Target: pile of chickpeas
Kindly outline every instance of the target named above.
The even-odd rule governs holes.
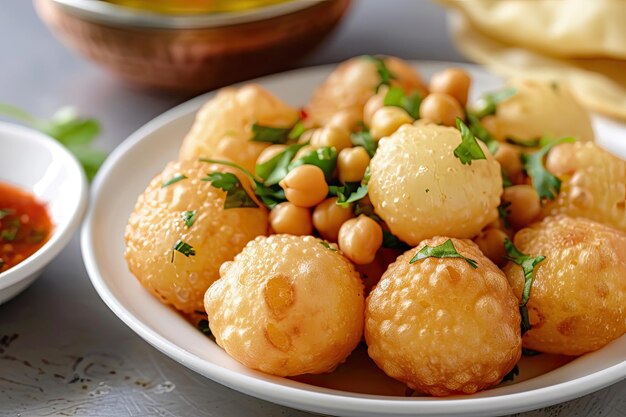
[[[353,207],[338,206],[336,197],[327,198],[329,187],[323,172],[319,167],[312,165],[301,165],[291,170],[279,184],[284,190],[287,201],[279,204],[271,210],[270,217],[271,232],[279,234],[311,235],[315,229],[324,240],[338,243],[340,249],[354,264],[361,265],[371,263],[382,244],[384,225],[363,214],[355,218]],[[299,139],[299,143],[306,143],[295,156],[295,160],[321,147],[334,147],[338,153],[335,177],[342,183],[362,182],[371,157],[363,146],[353,146],[350,134],[361,128],[359,114],[352,110],[342,110],[333,115],[325,126],[307,130]],[[430,123],[454,127],[458,118],[464,119],[471,82],[471,76],[462,68],[449,68],[432,75],[429,86],[429,94],[424,97],[419,108],[420,123]],[[512,230],[517,230],[529,224],[539,216],[541,209],[540,199],[524,172],[518,147],[502,142],[494,155],[506,176],[513,182],[513,186],[505,188],[502,198]],[[369,128],[372,139],[377,140],[394,133],[400,126],[416,121],[403,108],[383,105],[388,86],[382,86],[365,103],[362,114],[362,124]],[[498,221],[486,228],[474,241],[491,260],[500,265],[505,261],[504,240],[511,237],[511,231],[502,226],[502,221]],[[278,144],[267,147],[258,157],[257,164],[262,164],[286,149],[287,145]],[[491,129],[494,125],[493,116],[486,116],[485,125]],[[358,205],[370,205],[366,196]]]

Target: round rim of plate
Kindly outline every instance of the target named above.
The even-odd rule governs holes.
[[[549,386],[511,393],[501,391],[514,385],[493,388],[470,396],[459,396],[443,398],[431,397],[401,397],[361,394],[320,387],[264,374],[258,377],[243,374],[203,359],[168,340],[137,317],[115,297],[100,271],[94,247],[94,213],[101,196],[100,191],[117,165],[130,150],[149,139],[149,135],[178,119],[196,111],[213,93],[207,93],[172,108],[141,127],[114,150],[97,175],[92,188],[92,203],[81,232],[81,249],[88,274],[98,294],[118,317],[146,341],[174,360],[210,379],[241,392],[276,403],[308,411],[328,414],[361,416],[368,415],[401,415],[440,416],[448,415],[479,416],[498,415],[532,410],[576,398],[605,387],[626,378],[626,358],[621,362],[607,368]],[[421,70],[436,70],[451,66],[467,68],[478,75],[498,79],[478,65],[445,62],[423,61],[408,61]],[[260,83],[277,80],[281,77],[293,78],[310,76],[320,72],[329,73],[336,65],[326,65],[295,70],[247,81]],[[551,373],[545,374],[521,383],[535,380]]]

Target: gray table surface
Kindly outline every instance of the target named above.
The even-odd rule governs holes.
[[[244,395],[201,377],[156,351],[125,326],[102,302],[91,285],[82,262],[78,240],[77,236],[31,288],[0,308],[0,336],[14,337],[12,343],[0,347],[0,416],[279,416],[304,416],[309,414],[279,406]],[[36,16],[31,3],[25,0],[2,0],[0,7],[0,102],[13,103],[41,116],[47,116],[63,105],[72,105],[101,120],[105,130],[97,143],[102,149],[111,150],[133,131],[157,115],[180,102],[181,98],[133,90],[64,48],[53,38]],[[428,1],[399,1],[355,0],[351,13],[330,39],[304,62],[303,66],[339,61],[360,53],[383,53],[412,59],[463,60],[447,36],[444,11]],[[524,417],[571,416],[626,416],[626,380],[575,401],[519,415]]]

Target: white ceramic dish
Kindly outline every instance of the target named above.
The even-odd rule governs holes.
[[[123,233],[127,219],[137,198],[152,177],[170,160],[175,159],[182,138],[191,125],[196,111],[209,98],[210,94],[194,99],[163,114],[136,132],[114,151],[101,170],[94,184],[92,205],[82,231],[82,250],[88,272],[97,291],[110,308],[130,327],[153,346],[185,366],[215,381],[245,393],[287,406],[325,414],[356,416],[489,416],[525,411],[572,399],[601,388],[626,377],[626,336],[600,350],[574,360],[550,372],[531,378],[554,367],[528,359],[517,383],[504,385],[470,396],[460,396],[445,398],[384,396],[350,392],[316,386],[264,374],[243,367],[176,313],[145,291],[128,271],[123,256]],[[303,104],[317,86],[333,68],[328,66],[295,71],[256,80],[260,84],[295,106]],[[624,132],[624,127],[599,119],[594,121],[598,130],[609,139],[608,146],[626,156],[626,147],[615,140]],[[474,66],[467,66],[474,78],[474,95],[500,87],[498,78]],[[415,64],[425,76],[451,64],[422,62]],[[375,377],[385,379],[380,373]]]
[[[52,236],[38,251],[24,261],[0,274],[0,305],[12,298],[29,286],[40,274],[42,270],[67,244],[82,221],[87,201],[87,183],[81,167],[71,154],[54,140],[32,129],[6,123],[0,123],[0,181],[18,186],[33,193],[38,200],[46,204],[53,224]]]

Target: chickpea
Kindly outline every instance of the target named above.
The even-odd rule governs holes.
[[[259,156],[257,157],[256,164],[257,165],[264,163],[268,161],[278,154],[286,149],[287,145],[280,144],[276,144],[270,146],[263,150]]]
[[[324,172],[318,166],[305,164],[297,167],[292,170],[280,181],[279,185],[284,189],[287,200],[300,207],[311,207],[316,205],[325,199],[328,193],[328,186],[325,179]]]
[[[499,162],[503,171],[506,175],[513,183],[517,184],[521,182],[523,178],[523,168],[520,153],[515,146],[505,143],[500,143],[494,155],[495,159]]]
[[[313,228],[311,215],[309,209],[297,206],[290,202],[284,202],[275,206],[271,211],[269,217],[271,228],[276,234],[307,235],[312,234]]]
[[[300,137],[298,139],[298,143],[301,143],[299,144],[310,142],[314,133],[320,129],[309,129],[305,131],[304,131]]]
[[[333,147],[339,152],[344,149],[352,146],[351,138],[349,130],[335,126],[325,126],[327,127],[315,130],[311,137],[310,142],[311,145],[317,148],[326,146]]]
[[[488,115],[481,119],[480,122],[483,127],[496,139],[503,142],[504,139],[500,131],[500,127],[498,119],[495,115]]]
[[[420,117],[432,121],[433,123],[440,124],[447,126],[456,126],[456,117],[463,118],[464,116],[464,111],[458,101],[453,97],[447,94],[439,93],[432,93],[425,97],[420,106]]]
[[[337,162],[340,182],[344,183],[351,182],[360,182],[363,178],[366,169],[370,162],[370,158],[366,150],[360,146],[351,148],[347,148],[338,153]]]
[[[393,134],[402,124],[409,124],[413,122],[413,118],[404,110],[398,107],[392,106],[386,106],[377,110],[373,116],[370,125],[370,132],[373,138],[377,140],[381,138]]]
[[[369,98],[365,105],[363,109],[363,121],[365,125],[370,126],[371,124],[374,113],[375,113],[384,106],[384,99],[386,92],[386,88],[384,93],[381,91]]]
[[[490,227],[481,232],[474,240],[474,241],[479,247],[483,254],[498,266],[503,266],[506,262],[505,255],[506,257],[506,251],[504,246],[504,242],[509,236],[503,231],[497,228],[492,228]]]
[[[337,200],[336,196],[325,200],[317,206],[313,212],[313,225],[323,238],[332,242],[336,242],[338,238],[339,230],[342,224],[353,217],[352,208],[348,207],[344,208],[336,204]]]
[[[468,95],[471,82],[471,78],[465,70],[458,68],[449,68],[435,74],[431,77],[429,89],[433,93],[444,93],[456,99],[461,106],[466,106]]]
[[[377,251],[382,246],[383,232],[381,226],[374,220],[364,215],[360,215],[358,218],[347,220],[343,224],[339,230],[338,239],[339,246],[342,252],[354,263],[360,265],[364,265],[373,262]]]
[[[333,115],[326,126],[331,126],[341,128],[350,132],[351,131],[355,130],[360,119],[359,115],[355,111],[347,110],[343,110]]]
[[[509,214],[508,219],[511,224],[514,228],[521,228],[529,224],[537,218],[541,210],[540,197],[531,185],[522,184],[524,185],[515,185],[504,189],[502,197],[503,202],[508,202],[511,204],[506,208]]]

